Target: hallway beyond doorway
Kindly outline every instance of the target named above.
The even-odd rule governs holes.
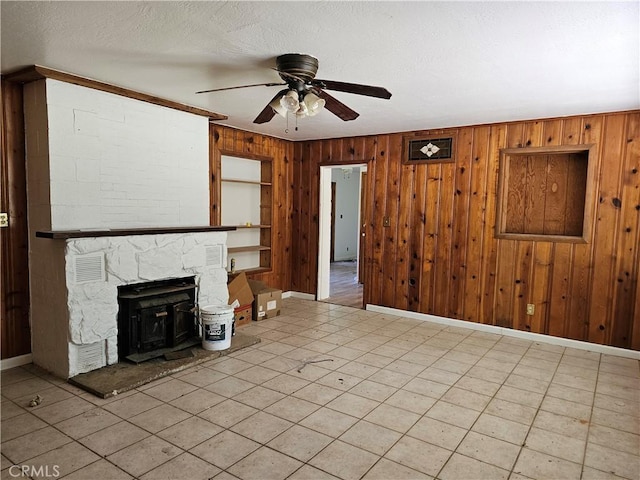
[[[354,261],[340,261],[330,263],[330,296],[320,301],[328,303],[363,309],[363,285],[358,283],[357,278],[357,263]]]

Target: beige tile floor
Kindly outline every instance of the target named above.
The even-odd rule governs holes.
[[[11,465],[26,466],[34,478],[97,479],[345,479],[601,479],[640,479],[640,382],[639,361],[386,315],[340,306],[286,298],[281,316],[243,328],[262,338],[262,343],[154,382],[111,399],[101,400],[29,365],[2,372],[2,478],[12,478],[20,471]],[[29,408],[27,404],[38,393],[44,398],[40,406]]]

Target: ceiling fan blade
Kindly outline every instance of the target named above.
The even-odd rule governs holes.
[[[268,86],[266,87],[277,86],[286,85],[286,83],[262,83],[258,84],[253,84],[240,86],[228,87],[213,89],[195,92],[197,94],[215,92],[229,90],[245,88],[251,87],[262,86]]]
[[[268,122],[274,117],[276,113],[274,109],[270,105],[273,101],[282,96],[289,90],[287,89],[283,89],[276,94],[267,104],[264,108],[254,120],[253,123],[260,124]]]
[[[312,81],[312,85],[332,90],[355,94],[368,96],[386,99],[390,99],[392,95],[386,88],[375,86],[356,84],[336,81],[316,79]]]
[[[324,108],[328,110],[340,118],[345,121],[355,120],[359,115],[359,114],[321,89],[319,88],[312,88],[313,93],[314,93],[319,97],[325,100],[325,104]]]

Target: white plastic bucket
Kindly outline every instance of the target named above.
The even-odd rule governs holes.
[[[200,308],[200,318],[202,326],[202,347],[206,350],[211,350],[215,351],[228,349],[231,345],[232,329],[234,318],[234,311],[232,306],[226,305],[211,305]]]

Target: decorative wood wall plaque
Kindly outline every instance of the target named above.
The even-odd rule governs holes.
[[[455,134],[441,134],[418,138],[404,137],[404,150],[403,163],[454,162]]]

